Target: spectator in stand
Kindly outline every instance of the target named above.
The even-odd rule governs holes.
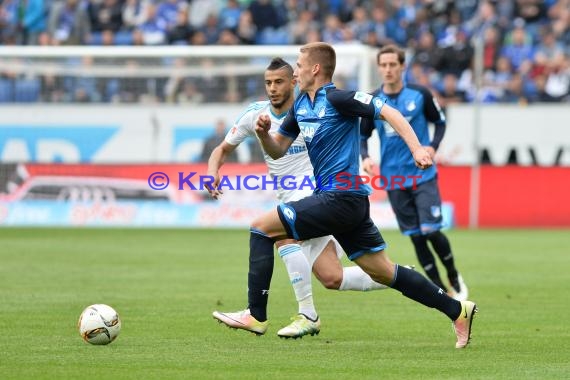
[[[195,30],[191,38],[191,45],[196,46],[203,46],[207,45],[206,41],[206,37],[205,33],[201,30]]]
[[[316,42],[322,41],[322,37],[320,31],[317,29],[313,30],[310,30],[307,35],[307,43]]]
[[[148,14],[147,8],[151,4],[152,0],[126,0],[123,10],[122,18],[124,26],[127,30],[132,31],[145,22]]]
[[[207,18],[205,25],[199,30],[203,32],[206,39],[206,45],[216,45],[219,40],[221,31],[219,27],[217,16],[214,14],[210,14]]]
[[[101,95],[98,86],[97,79],[90,74],[90,68],[92,68],[94,63],[93,57],[89,56],[85,56],[79,61],[74,61],[71,65],[81,69],[81,74],[73,77],[66,78],[65,86],[68,94],[71,94],[69,101],[77,103],[86,103],[101,102]]]
[[[167,35],[168,43],[172,45],[186,45],[190,44],[192,39],[193,31],[188,21],[188,13],[187,9],[178,9],[176,16],[176,21],[174,25],[167,31]]]
[[[568,101],[568,57],[570,53],[570,0],[380,0],[371,2],[362,0],[136,0],[0,0],[0,44],[78,45],[87,43],[105,45],[156,45],[173,44],[206,45],[299,44],[323,40],[333,44],[358,42],[379,47],[395,42],[407,47],[412,57],[406,79],[442,90],[445,74],[451,73],[458,78],[458,88],[466,93],[468,102],[474,98],[474,81],[472,69],[473,38],[484,37],[484,101],[512,101],[516,83],[511,83],[512,75],[518,72],[524,83],[522,92],[526,100]],[[117,96],[124,83],[141,88],[153,86],[140,77],[127,78],[107,78],[99,90],[102,101],[113,99],[138,101],[140,95]],[[47,74],[41,79],[47,90],[41,92],[41,98],[56,101],[63,99],[86,98],[72,93],[63,95],[53,87],[63,78]],[[217,79],[206,75],[204,101],[236,100],[237,91],[229,91],[225,97],[220,95],[224,90],[213,91]],[[239,88],[246,88],[246,96],[256,97],[250,78],[237,77]],[[8,88],[15,86],[19,74],[13,78],[6,78]],[[508,70],[497,67],[505,65],[500,56],[511,61]],[[228,87],[222,78],[221,88]],[[507,82],[512,90],[506,93]]]
[[[495,70],[498,58],[500,54],[501,44],[501,37],[499,33],[499,29],[495,27],[490,27],[485,30],[483,38],[484,49],[483,54],[483,70]]]
[[[53,2],[51,6],[48,22],[48,33],[52,45],[79,45],[84,43],[90,34],[91,26],[88,15],[85,8],[81,4],[79,0],[63,0]]]
[[[144,22],[137,27],[133,33],[133,38],[136,45],[160,45],[165,43],[167,34],[167,26],[165,20],[159,17],[157,13],[157,8],[155,4],[151,3],[145,8],[147,13]]]
[[[283,19],[278,12],[275,6],[271,0],[253,0],[250,4],[248,8],[251,14],[253,22],[257,29],[258,33],[261,33],[264,29],[269,28],[277,29],[284,25],[288,21]]]
[[[421,33],[418,43],[418,45],[414,53],[414,56],[411,63],[419,63],[425,68],[431,71],[436,67],[440,66],[441,56],[441,50],[437,48],[435,42],[434,37],[432,33],[428,31]]]
[[[354,39],[363,43],[367,40],[368,33],[372,28],[372,23],[368,16],[367,10],[363,6],[358,6],[353,9],[352,20],[347,23],[346,27],[351,30]]]
[[[360,0],[345,0],[341,2],[340,8],[338,6],[338,10],[335,14],[338,18],[340,23],[344,24],[352,20],[353,12],[355,8],[359,6]]]
[[[19,12],[20,0],[5,0],[0,3],[0,42],[7,45],[18,44],[20,43],[21,35],[19,32],[20,24],[20,17]]]
[[[533,38],[533,42],[538,41],[539,31],[547,16],[547,8],[544,0],[515,0],[514,11],[514,17],[522,19],[525,23],[526,32]]]
[[[45,34],[47,27],[47,4],[45,0],[27,0],[24,6],[22,24],[22,43],[29,45],[38,45]]]
[[[219,14],[221,6],[219,0],[190,0],[189,22],[191,27],[196,30],[205,26],[208,16],[212,14]]]
[[[512,66],[509,59],[505,57],[499,57],[497,61],[496,71],[489,71],[486,75],[487,80],[484,84],[488,86],[492,87],[494,93],[499,100],[507,90],[513,76]]]
[[[218,74],[215,74],[211,71],[215,64],[214,60],[211,58],[202,58],[199,64],[203,74],[201,77],[197,78],[196,85],[204,95],[205,102],[222,102],[224,95],[228,89],[228,85],[224,77]]]
[[[238,38],[241,43],[247,45],[251,45],[255,43],[257,32],[257,28],[253,22],[252,16],[250,10],[245,10],[241,13],[237,29],[236,34]]]
[[[570,0],[560,0],[555,4],[549,8],[548,13],[551,20],[552,20],[551,25],[553,31],[556,37],[557,41],[560,41],[566,48],[566,55],[570,56]]]
[[[461,20],[469,20],[473,18],[477,12],[478,0],[456,0],[455,3],[455,8],[458,12],[460,16]]]
[[[415,22],[415,25],[409,21],[405,7],[402,0],[396,0],[391,3],[392,7],[387,23],[387,28],[389,33],[389,37],[398,44],[402,46],[406,46],[408,41],[408,36],[415,36],[411,33],[412,29],[417,31],[416,36],[423,31],[428,30],[427,22],[427,9],[423,7],[417,11]]]
[[[166,26],[166,30],[167,36],[176,26],[180,25],[180,21],[179,14],[181,11],[184,13],[184,17],[188,17],[188,3],[183,0],[163,0],[158,2],[157,9],[157,17],[163,20]]]
[[[344,37],[343,32],[343,28],[342,30],[343,25],[340,20],[336,15],[330,14],[325,19],[325,24],[322,30],[322,34],[323,42],[326,42],[330,44],[335,44],[343,41]]]
[[[458,89],[457,77],[453,73],[449,73],[444,75],[443,79],[442,88],[438,91],[438,95],[437,97],[442,108],[445,114],[447,109],[448,105],[456,103],[463,103],[467,101],[467,97],[465,91]]]
[[[163,94],[165,101],[169,103],[175,103],[176,101],[177,93],[179,92],[184,80],[183,70],[187,63],[184,58],[175,58],[172,63],[171,73],[168,79],[165,83]]]
[[[224,29],[220,31],[219,38],[218,37],[217,45],[239,45],[239,40],[237,36],[233,33],[231,29]]]
[[[532,44],[532,37],[524,30],[524,21],[519,19],[514,22],[515,25],[512,31],[506,36],[504,45],[501,51],[501,55],[509,59],[514,70],[518,70],[521,65],[526,61],[532,61],[534,57],[534,48]]]
[[[537,90],[537,101],[539,102],[548,103],[559,102],[561,99],[551,96],[546,90],[547,76],[544,74],[539,74],[534,79]]]
[[[122,29],[123,25],[122,17],[123,11],[123,3],[118,0],[104,0],[100,1],[94,0],[90,0],[87,6],[87,11],[91,25],[91,32],[89,40],[90,44],[101,45],[105,39],[106,44],[113,44],[116,34]],[[104,33],[106,37],[102,37]]]
[[[228,0],[226,4],[220,11],[218,17],[221,29],[228,29],[234,32],[237,30],[242,10],[238,4],[237,0]]]
[[[491,27],[497,27],[499,22],[499,18],[497,15],[494,4],[488,0],[484,0],[480,2],[478,10],[474,17],[466,21],[464,20],[463,26],[466,30],[469,35],[479,35],[483,36],[486,30]]]
[[[369,45],[374,46],[382,46],[394,43],[394,41],[390,39],[388,30],[387,29],[387,22],[388,16],[385,9],[377,6],[372,9],[372,26],[368,37]]]
[[[538,63],[543,64],[549,62],[551,62],[556,59],[560,56],[564,56],[565,53],[563,44],[557,40],[552,28],[547,26],[543,28],[543,30],[541,34],[540,41],[536,46],[536,50],[535,59]]]
[[[533,101],[533,100],[529,93],[525,91],[523,77],[520,73],[515,73],[512,77],[508,84],[505,92],[499,100],[500,102],[509,103],[516,103],[520,105],[526,105]]]
[[[458,77],[460,76],[462,72],[470,67],[474,56],[474,50],[473,48],[467,39],[465,32],[461,30],[456,30],[453,44],[446,47],[437,56],[438,60],[434,67],[441,72],[451,73]]]
[[[183,83],[181,92],[177,94],[176,99],[177,104],[200,104],[204,102],[204,95],[198,89],[196,85],[194,80],[188,79],[183,82]]]
[[[319,28],[319,24],[314,18],[314,13],[309,10],[302,10],[297,17],[289,22],[289,32],[293,44],[303,45],[303,44],[307,43],[307,37],[308,33],[312,30],[316,30]]]
[[[548,67],[548,75],[545,86],[545,92],[552,97],[559,100],[570,100],[568,96],[570,93],[570,60],[563,56],[557,55]]]

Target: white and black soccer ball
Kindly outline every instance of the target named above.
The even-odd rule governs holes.
[[[81,337],[87,342],[96,345],[106,345],[114,341],[120,333],[121,327],[121,321],[117,312],[110,306],[103,304],[95,304],[87,307],[81,314],[78,322],[78,326]]]

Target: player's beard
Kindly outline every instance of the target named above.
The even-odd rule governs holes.
[[[291,96],[290,94],[285,94],[282,99],[281,101],[277,102],[271,101],[272,106],[277,109],[282,109],[284,106],[289,100]]]

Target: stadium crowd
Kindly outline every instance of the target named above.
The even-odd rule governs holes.
[[[475,98],[474,67],[474,40],[482,38],[484,75],[480,97],[484,102],[526,103],[541,102],[570,102],[570,0],[276,0],[0,0],[0,41],[2,45],[39,45],[44,46],[77,45],[105,46],[114,45],[273,45],[302,44],[319,40],[334,44],[361,43],[377,48],[391,42],[407,48],[409,56],[406,80],[410,83],[419,83],[432,89],[443,106],[455,102],[471,102]],[[103,80],[99,78],[38,76],[34,78],[0,67],[0,102],[137,102],[148,98],[148,79],[134,78]],[[234,93],[219,99],[220,91],[206,90],[225,83],[203,83],[197,78],[165,78],[153,82],[153,101],[180,103],[187,102],[241,101],[254,94]],[[86,57],[74,65],[88,65],[93,63]],[[245,90],[253,91],[246,83]]]

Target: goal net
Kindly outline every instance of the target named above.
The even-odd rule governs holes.
[[[200,104],[205,103],[242,103],[264,97],[263,73],[271,58],[279,56],[294,65],[299,46],[195,46],[189,47],[167,46],[161,47],[14,47],[0,50],[0,103],[132,103]],[[372,90],[371,76],[372,72],[371,49],[362,45],[340,45],[335,47],[337,54],[337,66],[335,82],[340,88]]]

